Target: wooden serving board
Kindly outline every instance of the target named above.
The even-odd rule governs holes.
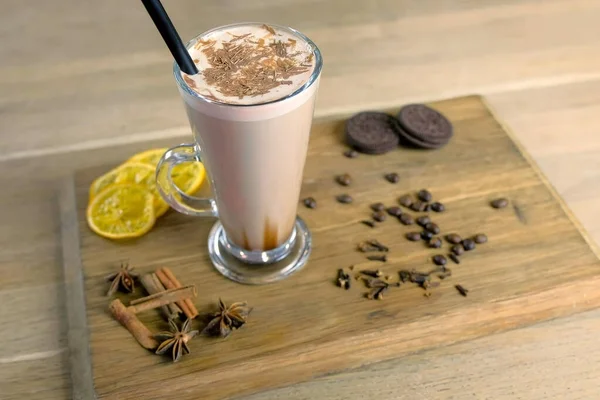
[[[300,206],[298,211],[312,230],[314,248],[306,268],[281,282],[265,286],[244,286],[225,279],[211,265],[206,252],[207,234],[215,220],[188,217],[172,211],[162,218],[149,234],[131,243],[115,243],[98,237],[88,229],[84,216],[90,181],[113,165],[108,165],[100,171],[81,171],[62,196],[65,265],[68,287],[75,394],[83,398],[93,395],[103,399],[145,398],[215,399],[252,393],[419,351],[582,311],[600,306],[600,261],[586,234],[523,150],[494,117],[480,97],[473,96],[432,103],[454,123],[455,136],[445,148],[433,151],[400,148],[383,156],[360,155],[356,160],[342,157],[344,118],[314,123],[301,197],[312,196],[319,202],[314,211]],[[198,286],[196,305],[201,313],[214,311],[219,297],[228,302],[246,300],[254,308],[247,324],[226,339],[199,337],[191,342],[192,353],[176,363],[145,350],[108,314],[105,277],[123,260],[127,260],[141,272],[149,272],[160,266],[169,266],[183,283]],[[451,265],[454,274],[425,298],[423,289],[408,284],[389,292],[383,301],[365,300],[366,289],[356,280],[349,292],[334,285],[337,268],[350,266],[380,268],[396,280],[399,269],[430,270],[432,254],[447,254],[449,244],[438,250],[428,249],[423,242],[408,242],[403,235],[417,227],[404,226],[392,217],[372,229],[358,222],[370,216],[370,203],[396,204],[398,196],[427,187],[448,211],[431,215],[445,233],[456,232],[466,236],[484,231],[490,241],[462,257],[461,265]],[[388,263],[369,262],[354,248],[359,241],[375,238],[391,247]],[[138,316],[152,331],[160,331],[167,327],[156,310]],[[489,200],[501,196],[509,198],[512,205],[502,210],[491,209]],[[345,189],[334,182],[335,174],[350,173],[355,180]],[[337,204],[334,196],[346,192],[353,196],[354,204]],[[384,173],[397,172],[401,178],[397,185],[384,181]],[[458,283],[471,290],[466,298],[459,295],[453,286]],[[143,295],[140,289],[135,295],[121,297],[126,301]],[[193,326],[201,330],[205,323],[200,317]]]

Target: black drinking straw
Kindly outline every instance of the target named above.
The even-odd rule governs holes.
[[[142,0],[142,2],[164,40],[178,65],[182,71],[189,75],[194,75],[199,72],[191,58],[180,37],[167,14],[164,8],[159,0]]]

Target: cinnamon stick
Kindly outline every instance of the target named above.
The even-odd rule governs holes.
[[[146,327],[136,316],[133,312],[123,305],[123,304],[119,299],[115,299],[110,303],[109,308],[114,318],[118,321],[131,333],[141,346],[152,351],[158,346],[158,342],[154,338],[152,333]]]
[[[139,280],[141,284],[145,289],[148,294],[152,295],[166,290],[160,284],[160,287],[156,285],[155,281],[153,279],[152,274],[145,274],[140,276]],[[162,311],[167,320],[172,319],[177,315],[171,311],[170,305],[164,305],[160,307]]]
[[[135,314],[148,310],[160,307],[169,303],[181,301],[186,298],[195,297],[196,295],[196,290],[194,285],[190,285],[184,287],[176,288],[161,292],[155,294],[131,301],[129,307],[127,307],[128,310]]]
[[[161,269],[157,269],[155,272],[157,277],[164,286],[166,288],[170,290],[177,289],[176,285],[167,277]],[[175,302],[181,309],[187,318],[194,318],[195,316],[192,312],[188,307],[185,301],[181,300]]]
[[[167,267],[163,267],[162,270],[170,281],[174,283],[176,287],[180,287],[182,286],[171,270]],[[187,306],[193,314],[193,318],[197,316],[198,312],[191,299],[190,300],[189,298],[184,300]]]
[[[172,310],[173,313],[178,315],[183,313],[183,312],[179,306],[178,307],[176,303],[172,303],[167,306]],[[156,285],[156,286],[162,290],[167,290],[157,277],[155,273],[152,273],[152,278]]]

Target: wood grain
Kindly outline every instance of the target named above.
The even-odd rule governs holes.
[[[119,398],[134,393],[149,398],[159,398],[175,387],[190,398],[201,394],[206,399],[248,393],[406,354],[587,310],[600,306],[600,296],[594,289],[600,281],[600,261],[555,195],[476,95],[433,104],[452,120],[456,135],[448,146],[438,151],[398,150],[379,157],[364,156],[351,160],[342,157],[343,119],[315,124],[313,129],[302,192],[320,201],[317,210],[299,210],[313,232],[314,248],[307,269],[279,284],[261,287],[241,286],[226,280],[215,272],[206,257],[204,244],[211,222],[170,213],[146,237],[124,246],[100,238],[89,232],[84,218],[89,186],[98,170],[79,173],[76,191],[95,390],[100,398]],[[125,258],[143,273],[168,264],[184,283],[198,285],[199,294],[196,304],[206,313],[220,296],[229,301],[246,300],[256,308],[248,325],[225,341],[202,338],[193,343],[198,350],[175,367],[143,350],[106,314],[105,275]],[[426,187],[447,206],[448,212],[432,215],[446,233],[456,231],[466,236],[482,231],[487,233],[491,242],[464,257],[463,263],[453,268],[453,277],[427,300],[419,288],[401,288],[381,302],[364,300],[364,288],[343,292],[332,283],[337,268],[354,264],[366,268],[380,265],[352,250],[357,242],[374,236],[390,246],[390,262],[380,268],[394,277],[400,268],[426,270],[433,265],[427,259],[440,251],[401,239],[405,231],[414,230],[391,219],[372,230],[358,222],[370,214],[368,205],[378,200],[392,205],[399,195]],[[333,176],[346,171],[355,178],[349,191],[356,200],[352,205],[334,204],[334,196],[343,189],[333,183]],[[502,194],[521,210],[522,216],[517,216],[512,208],[493,210],[488,201]],[[153,331],[161,330],[164,324],[157,314],[139,316]],[[402,178],[398,185],[387,184],[382,175],[395,170]],[[466,299],[457,294],[451,284],[460,283],[472,290]]]
[[[166,5],[183,38],[190,38],[216,25],[243,20],[265,20],[295,27],[309,36],[321,47],[325,60],[316,113],[320,116],[388,106],[421,99],[435,99],[473,93],[495,93],[527,87],[546,86],[600,77],[600,44],[594,39],[600,35],[600,27],[596,22],[600,13],[600,4],[592,0],[545,1],[542,8],[537,1],[466,1],[456,2],[383,0],[354,2],[339,0],[250,1],[245,4],[213,0],[200,3],[188,0]],[[2,121],[3,131],[19,133],[0,139],[0,157],[22,157],[54,151],[67,151],[88,146],[105,146],[115,142],[144,141],[149,137],[181,135],[187,124],[185,114],[171,74],[171,58],[140,2],[104,1],[100,3],[83,3],[72,0],[61,0],[61,8],[43,4],[31,9],[11,0],[7,7],[2,41],[12,43],[0,49],[0,105],[12,117]],[[44,40],[43,68],[38,67],[39,55],[36,44]],[[21,32],[18,42],[10,34],[15,31]],[[41,21],[56,21],[51,26],[45,25]],[[199,18],[188,18],[197,12]]]
[[[189,138],[189,128],[169,72],[169,55],[139,2],[59,0],[35,3],[4,0],[0,17],[0,155],[0,222],[0,316],[2,337],[20,339],[4,341],[0,348],[0,398],[5,399],[71,399],[67,343],[60,227],[57,193],[62,177],[77,169],[120,162],[135,152],[157,146],[174,145]],[[323,0],[209,0],[201,2],[185,0],[164,2],[184,38],[215,25],[238,21],[247,17],[291,24],[313,37],[327,54],[317,114],[322,116],[470,93],[483,93],[517,135],[597,243],[600,239],[600,167],[598,54],[599,4],[594,0],[559,1],[497,0],[455,2],[391,0],[355,2]],[[481,398],[589,399],[596,397],[599,345],[593,333],[599,330],[600,312],[555,321],[413,355],[252,398],[425,398],[434,399]],[[360,35],[378,46],[353,49],[353,58],[344,57],[347,42]],[[388,78],[383,85],[379,80],[382,64]]]

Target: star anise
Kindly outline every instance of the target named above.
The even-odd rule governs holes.
[[[232,330],[237,329],[244,325],[248,316],[252,309],[248,306],[246,302],[236,302],[227,307],[220,298],[219,303],[220,311],[214,314],[212,319],[207,326],[203,329],[202,333],[215,336],[228,337]]]
[[[131,293],[134,289],[134,281],[137,277],[137,274],[133,272],[133,268],[126,263],[124,264],[122,263],[119,271],[113,273],[106,277],[106,280],[111,282],[110,288],[107,293],[107,296],[111,296],[120,288],[125,292]]]
[[[172,357],[174,362],[177,362],[183,354],[189,354],[191,351],[186,343],[198,334],[198,330],[190,330],[191,328],[192,319],[187,319],[183,324],[181,330],[172,319],[169,319],[170,331],[159,332],[153,336],[161,342],[155,353],[161,355],[172,349]]]

